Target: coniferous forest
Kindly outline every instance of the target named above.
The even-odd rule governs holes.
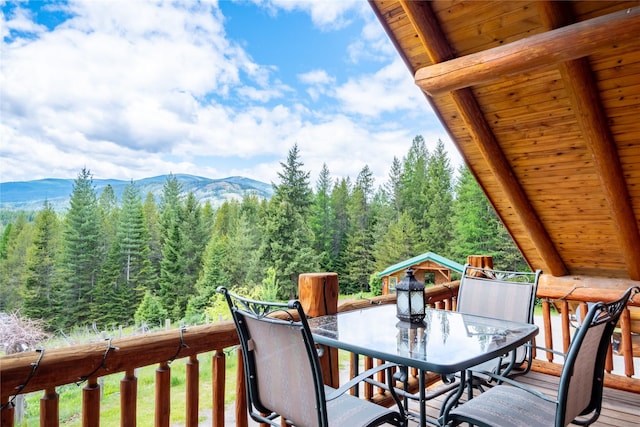
[[[379,292],[380,286],[375,273],[402,260],[430,251],[463,263],[469,254],[491,254],[498,269],[527,269],[526,263],[470,172],[464,167],[454,172],[441,141],[429,152],[422,136],[416,136],[403,159],[393,158],[386,183],[375,183],[370,169],[366,165],[354,180],[349,177],[332,180],[326,164],[313,184],[296,145],[291,148],[281,167],[271,200],[248,196],[239,201],[227,201],[215,210],[209,204],[201,205],[192,192],[185,196],[176,178],[169,174],[159,199],[140,193],[132,180],[119,201],[109,186],[97,195],[89,169],[78,172],[67,211],[61,215],[46,203],[35,215],[22,214],[3,224],[0,246],[0,312],[19,311],[22,317],[42,319],[50,330],[65,330],[84,325],[104,327],[120,324],[159,323],[168,318],[174,321],[199,322],[216,303],[215,289],[221,284],[260,299],[287,299],[296,296],[299,273],[329,271],[338,273],[341,294]]]

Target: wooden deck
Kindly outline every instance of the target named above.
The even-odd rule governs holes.
[[[592,426],[597,427],[635,427],[640,426],[640,395],[628,392],[612,389],[605,388],[604,395],[602,412],[599,418]],[[550,396],[555,396],[559,379],[557,377],[536,372],[530,372],[528,375],[519,377],[520,382],[527,384]],[[441,397],[428,402],[427,407],[427,416],[433,419],[437,418],[442,400]],[[226,426],[231,426],[235,425],[233,407],[229,407],[227,411]],[[417,404],[411,402],[411,410],[418,411]],[[249,426],[258,426],[258,424],[249,419]],[[409,427],[417,426],[416,422],[410,421]],[[201,424],[202,427],[206,424]]]
[[[592,426],[599,427],[634,427],[640,425],[640,395],[632,393],[613,389],[605,388],[604,393],[602,413],[599,418]],[[518,380],[529,385],[550,396],[555,396],[558,384],[559,378],[554,376],[531,371],[528,375],[519,377]],[[439,411],[441,399],[435,399],[428,403],[427,412],[428,416],[436,417]],[[411,423],[412,426],[417,424]]]

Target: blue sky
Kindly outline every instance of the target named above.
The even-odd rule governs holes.
[[[2,1],[0,61],[0,182],[49,178],[74,178],[84,166],[97,178],[136,179],[170,173],[185,173],[215,178],[239,175],[267,182],[277,182],[277,173],[293,144],[298,144],[305,170],[310,171],[312,187],[325,162],[333,177],[356,177],[366,164],[373,171],[377,186],[386,182],[394,155],[402,160],[416,135],[423,135],[430,150],[442,139],[456,168],[462,160],[365,0],[144,1]]]

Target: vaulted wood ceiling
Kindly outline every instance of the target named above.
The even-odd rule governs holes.
[[[640,2],[592,1],[551,2],[533,1],[423,1],[370,0],[371,5],[407,66],[453,139],[464,159],[532,268],[557,277],[576,275],[640,280]]]

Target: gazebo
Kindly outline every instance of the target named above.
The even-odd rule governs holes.
[[[432,252],[426,252],[388,267],[377,275],[382,279],[382,294],[393,293],[398,282],[402,280],[407,269],[413,269],[415,277],[426,284],[429,282],[433,284],[439,284],[451,282],[451,272],[462,273],[464,266],[454,261]]]

